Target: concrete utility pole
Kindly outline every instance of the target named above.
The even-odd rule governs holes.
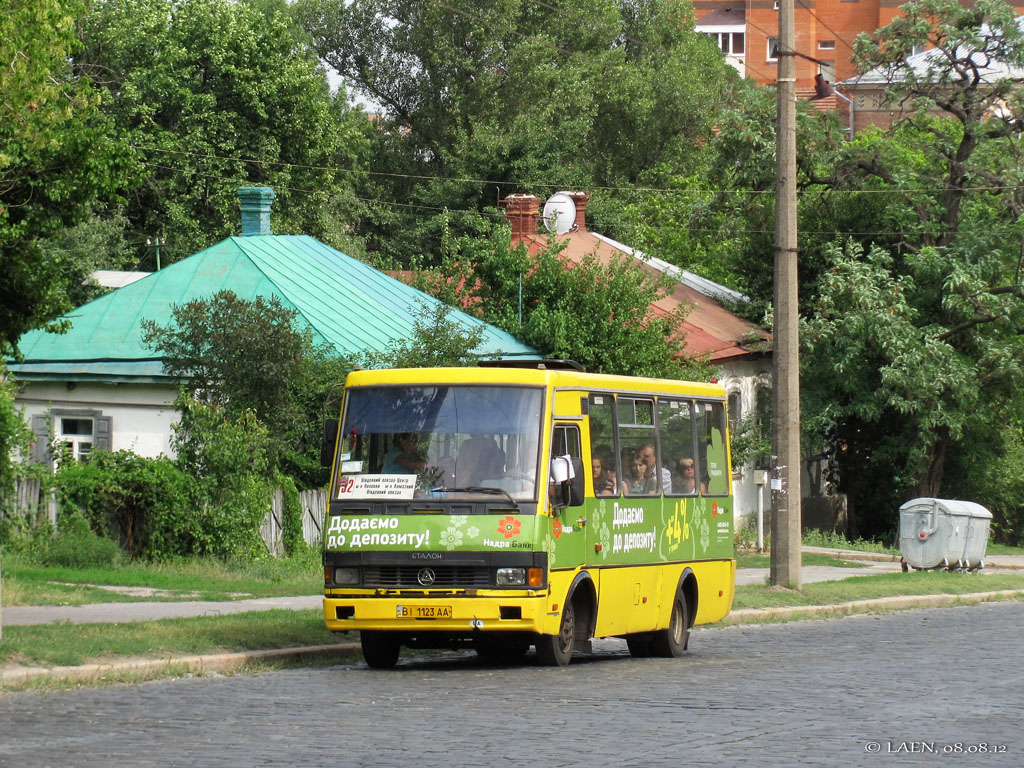
[[[780,0],[779,19],[777,101],[778,107],[776,148],[777,158],[774,276],[774,322],[772,443],[773,455],[770,582],[775,585],[787,585],[798,589],[802,586],[801,567],[801,521],[799,385],[799,333],[798,329],[796,167],[796,117],[794,0]]]

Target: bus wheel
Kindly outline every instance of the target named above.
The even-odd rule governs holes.
[[[681,593],[677,592],[668,628],[654,633],[651,640],[651,650],[653,655],[659,657],[672,658],[681,656],[687,647],[689,634],[689,624],[688,609],[686,599]]]
[[[575,640],[575,607],[573,602],[567,602],[563,608],[559,633],[555,635],[541,635],[536,641],[536,651],[541,665],[566,667],[571,658]]]
[[[630,654],[636,658],[647,658],[652,656],[651,643],[651,636],[646,633],[637,633],[639,634],[628,635],[625,637]]]
[[[360,634],[361,647],[364,658],[368,666],[375,669],[390,669],[394,667],[399,657],[401,644],[399,638],[394,633],[383,631],[362,630]]]

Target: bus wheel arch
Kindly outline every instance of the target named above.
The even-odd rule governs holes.
[[[665,658],[675,658],[680,656],[687,650],[690,630],[694,623],[698,598],[697,580],[691,570],[687,568],[683,572],[673,593],[668,626],[664,629],[651,634],[650,649],[652,655]]]
[[[697,580],[695,574],[688,566],[684,571],[680,578],[679,590],[685,598],[688,605],[689,625],[688,629],[694,625],[698,607],[699,595]]]
[[[596,591],[589,573],[582,571],[574,578],[563,603],[558,635],[539,635],[535,644],[538,658],[544,666],[565,666],[570,662],[573,650],[589,650],[589,639],[593,636],[596,620]]]

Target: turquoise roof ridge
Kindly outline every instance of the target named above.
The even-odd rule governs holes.
[[[329,345],[339,356],[348,357],[370,350],[383,350],[393,341],[411,337],[417,309],[435,306],[440,301],[306,235],[233,236],[144,278],[106,294],[64,316],[72,325],[65,335],[36,330],[23,335],[18,344],[24,360],[9,366],[20,378],[163,378],[162,364],[156,353],[142,343],[142,320],[151,320],[164,326],[173,320],[172,307],[228,289],[244,299],[277,297],[281,304],[296,311],[313,333],[315,343]],[[484,339],[478,350],[486,355],[531,356],[537,352],[505,332],[454,308],[451,316],[468,328],[484,328]]]

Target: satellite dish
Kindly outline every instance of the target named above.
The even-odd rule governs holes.
[[[560,192],[551,196],[546,202],[543,208],[542,217],[544,224],[548,231],[557,234],[564,234],[568,232],[574,227],[576,218],[576,208],[574,200],[564,192]]]

